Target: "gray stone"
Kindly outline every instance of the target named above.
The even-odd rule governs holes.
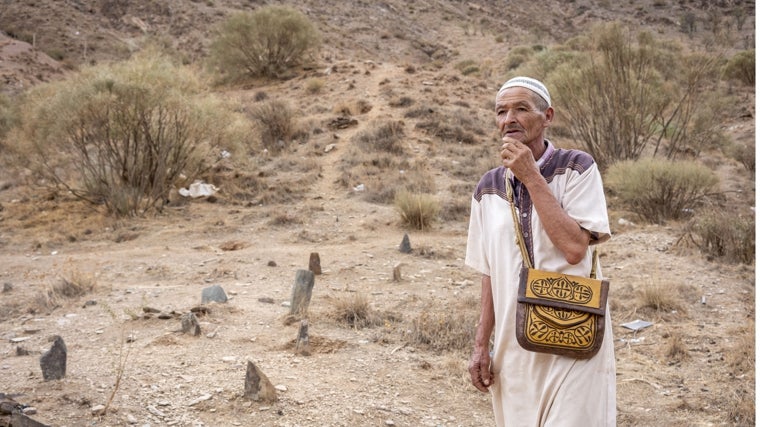
[[[296,354],[306,356],[310,355],[310,349],[308,329],[308,320],[305,319],[301,321],[296,341],[296,347],[295,352]]]
[[[410,241],[408,234],[405,233],[403,237],[402,241],[399,247],[399,251],[407,254],[412,252]]]
[[[57,380],[65,378],[67,357],[67,349],[63,339],[59,336],[55,336],[52,348],[43,354],[40,359],[40,366],[42,371],[43,377],[45,381],[52,380]]]
[[[202,299],[201,303],[204,304],[211,302],[226,303],[228,299],[226,294],[222,287],[218,285],[213,285],[202,290]]]
[[[35,420],[20,412],[14,412],[11,416],[10,423],[9,425],[13,427],[51,427],[46,424],[41,423]]]
[[[394,265],[392,277],[393,282],[399,282],[402,280],[401,267],[401,263]]]
[[[201,333],[201,328],[199,324],[198,320],[194,313],[191,312],[184,314],[181,318],[182,333],[189,334],[195,336],[199,336]]]
[[[296,276],[296,279],[293,285],[290,306],[290,315],[304,315],[307,313],[311,297],[314,284],[314,273],[309,270],[298,269]]]
[[[277,395],[276,390],[266,375],[255,365],[250,361],[248,361],[245,382],[244,397],[251,400],[272,403],[277,401]]]

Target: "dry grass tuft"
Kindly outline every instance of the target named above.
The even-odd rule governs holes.
[[[70,272],[66,277],[61,277],[59,282],[49,287],[35,296],[28,311],[34,313],[51,310],[60,306],[67,300],[76,299],[93,292],[96,287],[96,282],[94,276],[90,274],[86,274],[78,271]]]
[[[319,94],[322,90],[324,86],[324,80],[317,78],[311,78],[306,81],[305,86],[307,92],[311,94]]]
[[[726,363],[731,368],[731,372],[736,376],[749,375],[753,375],[755,371],[755,322],[750,320],[746,325],[734,331],[728,336],[735,337],[736,341],[726,354]]]
[[[681,305],[677,297],[679,294],[680,287],[674,287],[672,283],[664,283],[655,278],[644,284],[643,288],[639,292],[639,300],[641,308],[650,308],[659,311],[681,310]]]
[[[439,352],[445,351],[465,353],[469,352],[474,339],[475,327],[479,314],[479,301],[475,298],[468,298],[458,301],[457,307],[436,306],[431,302],[420,311],[419,315],[412,321],[403,338],[410,344],[423,347],[428,350]]]
[[[394,204],[401,218],[402,224],[417,230],[425,230],[429,229],[437,218],[440,208],[440,204],[435,197],[429,194],[419,193],[413,193],[407,190],[403,190],[395,193]]]
[[[665,355],[669,360],[676,361],[681,361],[689,357],[688,351],[684,343],[683,336],[679,333],[669,334]]]
[[[378,313],[372,308],[366,295],[359,293],[353,293],[348,295],[332,300],[332,311],[327,315],[338,323],[343,324],[355,329],[360,329],[382,325],[385,323],[382,315]]]

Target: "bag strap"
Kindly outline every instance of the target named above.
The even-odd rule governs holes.
[[[515,227],[516,241],[520,249],[525,267],[532,268],[532,265],[526,244],[523,236],[521,224],[517,211],[518,208],[514,202],[514,192],[509,177],[509,171],[508,168],[505,172],[505,186],[507,198],[513,218],[513,222]],[[598,253],[596,245],[593,251],[592,270],[591,268],[590,278],[596,278],[597,275]]]
[[[505,183],[507,198],[513,218],[513,222],[515,227],[516,241],[520,249],[525,267],[532,268],[532,264],[529,255],[525,241],[522,234],[520,221],[517,212],[517,207],[514,201],[514,192],[509,177],[509,170],[507,169],[505,173]]]

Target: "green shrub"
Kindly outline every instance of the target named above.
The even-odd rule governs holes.
[[[455,66],[456,69],[460,71],[464,75],[468,75],[479,72],[480,68],[474,60],[468,59],[470,60],[465,60],[458,62]]]
[[[727,78],[737,80],[747,86],[754,86],[755,82],[755,49],[750,49],[738,53],[729,60],[724,69],[724,74]]]
[[[509,51],[507,57],[505,66],[507,71],[514,70],[533,57],[536,52],[534,49],[529,46],[517,46]]]
[[[221,25],[210,47],[210,59],[213,66],[217,67],[220,72],[233,80],[248,77],[262,76],[269,77],[279,77],[292,68],[301,64],[309,54],[318,49],[320,42],[319,34],[307,17],[295,9],[284,6],[265,6],[253,12],[243,12],[234,14]]]
[[[400,215],[403,225],[411,227],[418,230],[424,230],[429,229],[437,217],[440,210],[440,205],[433,195],[421,193],[413,193],[404,189],[395,193],[394,204]]]
[[[235,115],[206,92],[203,83],[191,69],[176,66],[163,57],[146,52],[127,62],[91,67],[60,81],[35,87],[29,94],[20,111],[21,135],[17,149],[45,179],[81,198],[97,204],[104,204],[110,212],[119,215],[138,214],[161,208],[168,199],[173,186],[185,177],[191,180],[197,178],[205,168],[211,148],[224,139],[228,120]]]
[[[284,102],[277,100],[273,100],[258,104],[252,109],[251,116],[259,130],[263,146],[271,152],[278,153],[285,149],[290,144],[290,140],[295,133],[296,127],[293,113],[290,107]]]
[[[755,221],[753,215],[727,215],[724,209],[712,209],[701,213],[690,225],[690,235],[702,252],[711,257],[723,259],[728,262],[751,264],[755,258]]]
[[[612,165],[606,172],[605,184],[629,209],[637,213],[645,220],[651,223],[662,223],[667,220],[676,220],[685,217],[702,203],[718,182],[718,178],[706,167],[698,163],[685,161],[672,161],[648,158],[635,161],[624,161]]]
[[[700,92],[701,88],[714,73],[717,63],[716,57],[682,53],[680,46],[659,40],[649,32],[634,34],[618,22],[596,26],[588,33],[571,41],[563,48],[579,51],[574,54],[562,55],[538,55],[552,61],[541,64],[549,76],[546,80],[556,100],[558,119],[568,124],[571,133],[596,160],[602,170],[616,161],[637,159],[653,143],[656,150],[663,150],[666,157],[673,159],[686,152],[694,151],[690,144],[693,138],[696,107],[709,101]],[[715,119],[709,126],[717,127],[720,123]],[[706,135],[704,127],[698,131]]]

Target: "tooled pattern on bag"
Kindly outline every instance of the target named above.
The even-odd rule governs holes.
[[[593,290],[587,285],[571,280],[566,276],[540,278],[533,280],[529,283],[531,290],[537,297],[547,299],[578,304],[586,304],[592,301],[593,294]]]
[[[534,306],[529,308],[526,336],[530,341],[538,345],[547,345],[560,346],[572,349],[582,349],[591,348],[594,344],[594,331],[596,328],[597,317],[576,311],[556,310],[562,312],[566,315],[574,312],[578,314],[587,316],[587,320],[575,326],[567,328],[557,328],[545,321],[542,317],[538,315]],[[547,309],[547,307],[542,307],[542,309]]]

